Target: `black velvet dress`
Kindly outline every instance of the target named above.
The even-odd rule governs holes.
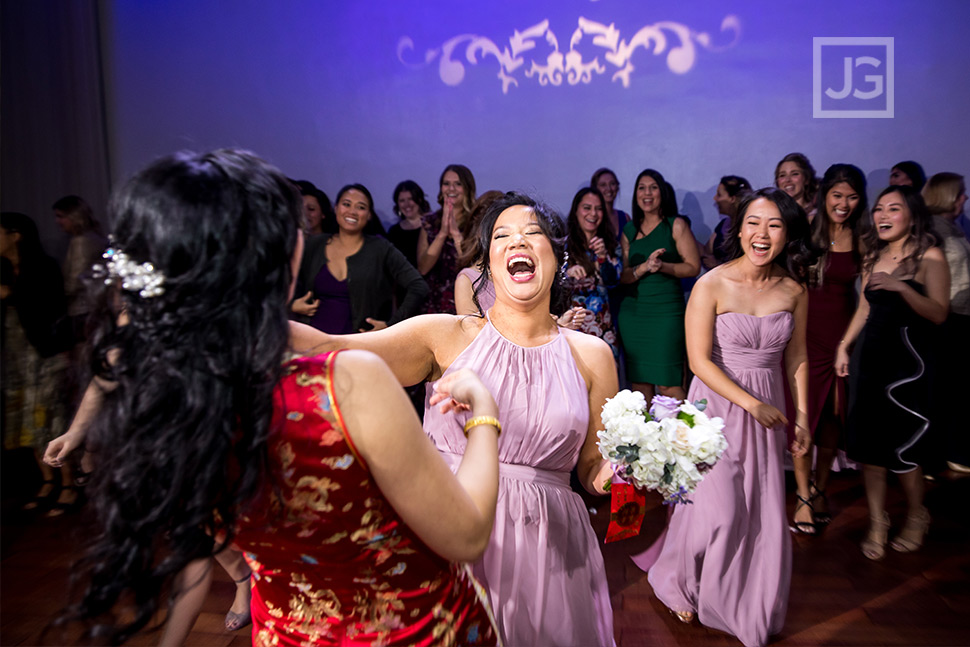
[[[869,316],[852,353],[849,372],[849,404],[847,424],[848,457],[857,462],[885,467],[895,472],[908,472],[927,461],[927,452],[933,432],[932,386],[935,358],[934,339],[938,329],[933,323],[915,313],[898,292],[866,289],[865,294],[870,306]],[[912,279],[904,281],[921,294],[925,293],[924,287]]]

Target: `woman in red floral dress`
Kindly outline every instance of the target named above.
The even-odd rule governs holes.
[[[438,381],[432,401],[445,411],[471,411],[465,459],[453,474],[424,433],[413,408],[386,364],[365,350],[316,354],[313,330],[287,321],[286,310],[302,251],[300,196],[280,172],[247,152],[226,150],[205,154],[181,153],[159,160],[134,177],[112,200],[114,231],[97,288],[99,329],[91,339],[95,376],[70,433],[48,454],[73,447],[85,433],[97,459],[91,492],[100,531],[86,561],[91,581],[73,616],[99,619],[114,611],[102,636],[120,643],[149,623],[169,592],[171,601],[160,645],[181,644],[193,625],[211,580],[211,556],[235,542],[245,550],[253,571],[253,642],[257,645],[495,645],[498,637],[479,586],[457,562],[473,561],[486,549],[494,519],[498,485],[496,404],[480,380],[469,371]]]

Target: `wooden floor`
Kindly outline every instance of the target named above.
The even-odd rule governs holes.
[[[888,645],[911,646],[970,645],[970,477],[948,472],[928,487],[927,503],[933,518],[930,534],[921,552],[906,555],[888,551],[884,561],[876,563],[864,558],[858,548],[868,521],[860,475],[852,471],[837,475],[829,490],[835,520],[821,537],[794,537],[794,569],[785,630],[770,643],[777,646],[854,645]],[[41,631],[66,602],[71,565],[84,538],[77,536],[82,525],[78,513],[52,519],[19,511],[29,479],[11,483],[18,472],[4,456],[3,509],[0,532],[0,645],[63,644],[63,638],[41,637]],[[698,625],[685,626],[674,620],[654,597],[645,575],[626,556],[644,548],[663,526],[665,508],[654,504],[647,516],[641,538],[604,545],[603,550],[612,598],[617,645],[624,647],[678,645],[739,647],[736,638]],[[235,646],[250,645],[249,628],[230,633],[223,631],[223,617],[232,600],[234,588],[226,575],[216,568],[215,582],[202,614],[189,639],[189,645]],[[599,538],[605,536],[609,503],[601,500],[591,518]],[[895,529],[905,512],[897,489],[889,502]],[[150,645],[157,641],[158,634],[135,637],[129,645]]]

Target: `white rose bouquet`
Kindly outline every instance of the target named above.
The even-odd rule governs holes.
[[[722,432],[724,424],[721,418],[708,418],[704,412],[706,400],[690,403],[664,396],[654,396],[649,411],[642,393],[624,390],[603,404],[602,420],[606,429],[597,432],[600,454],[613,464],[615,476],[640,488],[656,491],[663,495],[665,504],[690,503],[688,496],[722,455],[728,445]]]

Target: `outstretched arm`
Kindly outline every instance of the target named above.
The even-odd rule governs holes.
[[[408,386],[419,383],[423,380],[437,378],[440,374],[436,360],[435,349],[450,330],[458,324],[458,318],[452,315],[421,315],[404,320],[391,327],[364,333],[345,335],[331,335],[302,324],[290,322],[292,347],[295,352],[306,355],[341,349],[367,350],[377,355],[388,364],[401,385]]]

